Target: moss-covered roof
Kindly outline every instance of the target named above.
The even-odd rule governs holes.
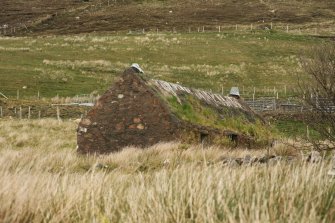
[[[160,96],[166,103],[174,114],[182,120],[195,124],[223,130],[230,130],[245,134],[257,139],[268,139],[270,136],[269,128],[265,123],[261,116],[252,111],[242,100],[231,97],[196,89],[188,88],[180,85],[159,80],[148,80],[149,85],[157,89]]]

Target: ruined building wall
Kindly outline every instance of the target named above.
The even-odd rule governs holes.
[[[130,67],[124,73],[120,79],[99,99],[94,107],[80,123],[78,129],[78,134],[77,139],[79,153],[106,153],[120,150],[121,148],[132,145],[137,146],[148,146],[163,141],[169,141],[177,139],[175,135],[178,129],[179,122],[174,117],[166,106],[151,88],[147,87],[144,80]]]
[[[133,69],[129,67],[123,74],[119,80],[99,98],[93,109],[89,111],[86,117],[79,123],[77,136],[78,152],[83,153],[108,153],[116,151],[128,146],[146,147],[160,142],[175,141],[181,141],[187,143],[196,144],[200,143],[209,145],[214,144],[218,145],[232,142],[232,145],[237,145],[241,143],[246,145],[250,145],[251,140],[244,136],[236,133],[190,123],[177,118],[171,111],[164,99],[160,98],[160,85],[152,86],[146,81]],[[207,95],[214,104],[222,103],[224,107],[229,102],[233,106],[237,107],[241,105],[229,98],[217,97],[213,96],[209,93],[195,91],[201,99]]]

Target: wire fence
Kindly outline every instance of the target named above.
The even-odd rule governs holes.
[[[326,98],[315,98],[311,99],[313,106],[309,106],[305,104],[300,100],[296,99],[297,98],[283,100],[283,99],[279,100],[274,97],[269,97],[267,98],[248,98],[244,99],[245,103],[252,109],[257,112],[267,112],[271,111],[286,112],[299,112],[316,111],[320,111],[330,113],[335,113],[335,106],[334,101]]]
[[[290,34],[301,35],[314,35],[316,36],[334,33],[335,29],[333,30],[326,30],[322,27],[317,24],[313,24],[308,26],[304,25],[291,24],[277,23],[269,21],[259,21],[261,22],[246,24],[232,24],[202,25],[200,24],[198,25],[178,27],[167,27],[163,28],[157,27],[141,27],[129,29],[128,31],[124,30],[110,30],[115,32],[120,31],[128,32],[128,34],[165,33],[218,33],[229,32],[262,31],[260,30],[272,32],[273,31],[285,32]],[[33,31],[33,27],[37,24],[33,23],[31,24],[25,23],[20,23],[18,24],[0,24],[0,36],[14,36],[17,34],[25,32],[32,33]],[[57,13],[49,16],[56,17],[62,14],[61,13]],[[80,17],[75,17],[76,20],[80,20]],[[47,16],[46,19],[50,19]]]

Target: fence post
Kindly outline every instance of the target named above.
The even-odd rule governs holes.
[[[31,107],[29,105],[28,110],[28,119],[30,119],[31,115]]]
[[[57,119],[60,124],[61,119],[60,118],[60,111],[58,105],[57,108]]]
[[[2,119],[3,115],[3,110],[1,106],[0,108],[0,116]]]
[[[284,89],[285,97],[287,94],[287,88],[285,84]]]
[[[17,90],[17,100],[19,100],[19,95],[20,97],[19,93],[19,90]]]
[[[202,31],[204,34],[205,30],[205,27],[203,25],[203,29]]]
[[[219,26],[219,34],[221,31],[221,26]]]
[[[19,119],[22,119],[22,107],[20,105],[19,115]]]
[[[39,120],[41,117],[41,111],[39,109],[38,116]]]
[[[253,94],[253,109],[255,109],[255,94]]]

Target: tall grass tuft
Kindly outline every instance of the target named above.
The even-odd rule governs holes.
[[[301,161],[283,162],[273,165],[265,165],[261,164],[236,167],[222,164],[223,157],[242,157],[246,155],[261,156],[266,151],[232,150],[213,147],[202,150],[201,147],[184,145],[177,143],[163,143],[144,149],[129,147],[118,153],[102,156],[78,156],[75,151],[75,123],[67,121],[60,123],[54,120],[45,120],[17,121],[0,119],[0,222],[335,222],[335,182],[328,179],[327,172],[331,165],[327,160],[317,164],[309,164]],[[21,139],[22,143],[19,147],[16,142]]]

